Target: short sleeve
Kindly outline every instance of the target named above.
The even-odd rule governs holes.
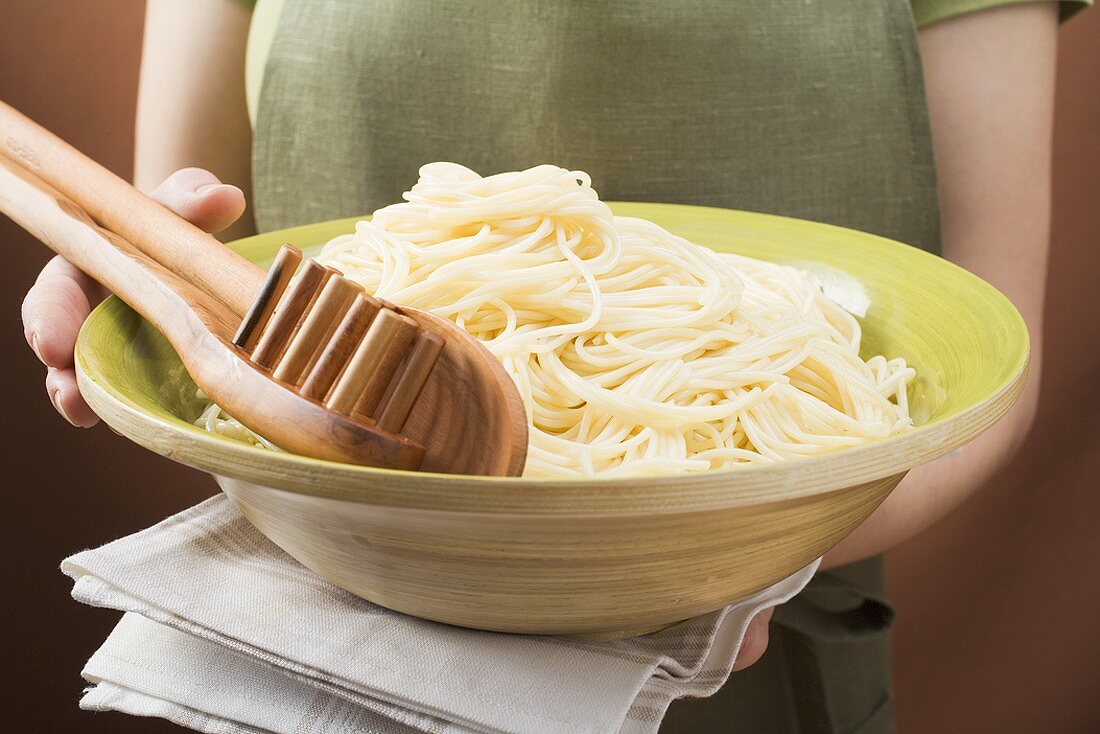
[[[910,0],[916,24],[920,28],[948,19],[995,7],[1026,2],[1054,1],[1052,0]],[[1093,0],[1061,0],[1059,4],[1060,8],[1060,16],[1063,21],[1079,11],[1093,4]]]

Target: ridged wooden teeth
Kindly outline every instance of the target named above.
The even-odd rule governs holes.
[[[394,306],[368,294],[337,271],[309,260],[299,268],[304,258],[298,249],[285,244],[277,255],[263,285],[233,340],[256,364],[271,371],[273,378],[297,390],[305,398],[322,402],[327,408],[394,434],[399,433],[414,406],[444,346],[444,340],[433,332],[418,332],[417,321],[396,311]]]

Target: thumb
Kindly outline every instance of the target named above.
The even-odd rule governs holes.
[[[748,668],[757,662],[765,654],[769,640],[769,624],[775,608],[769,608],[756,614],[750,622],[747,628],[732,669],[736,672]]]
[[[172,174],[150,193],[150,197],[207,232],[216,233],[228,227],[240,217],[245,208],[245,196],[239,187],[222,183],[212,172],[199,168],[184,168]]]

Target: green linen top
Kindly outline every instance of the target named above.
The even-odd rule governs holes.
[[[799,0],[508,0],[261,0],[255,11],[249,51],[249,92],[253,116],[253,211],[260,231],[360,214],[399,200],[424,162],[451,159],[488,174],[547,162],[588,171],[603,199],[683,203],[777,213],[865,230],[938,253],[940,242],[934,164],[915,26],[1007,0],[845,0],[836,3]],[[631,717],[662,721],[661,734],[716,734],[733,728],[766,734],[810,732],[876,734],[894,731],[890,684],[890,609],[881,557],[819,572],[804,591],[774,612],[769,649],[758,664],[734,676],[712,698],[675,703],[665,712],[640,699]]]
[[[237,0],[254,8],[250,28],[246,56],[246,97],[250,118],[254,125],[266,62],[274,39],[284,0]],[[959,16],[998,6],[1030,2],[1040,2],[1045,0],[910,0],[915,23],[918,28]],[[1079,10],[1092,4],[1094,0],[1060,0],[1061,16],[1063,20]]]

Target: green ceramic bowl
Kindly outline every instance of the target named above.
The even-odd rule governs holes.
[[[798,266],[817,273],[827,293],[860,316],[864,356],[904,357],[918,372],[909,394],[917,429],[887,440],[808,459],[685,476],[588,481],[466,477],[380,470],[270,452],[202,431],[191,423],[198,410],[195,390],[175,353],[159,333],[115,297],[107,300],[88,318],[76,345],[81,388],[95,410],[119,432],[157,452],[212,473],[254,524],[299,560],[344,588],[391,608],[455,624],[508,631],[603,634],[664,624],[716,608],[753,592],[793,572],[834,545],[871,513],[909,468],[953,450],[995,422],[1019,395],[1026,377],[1029,342],[1024,322],[1012,304],[992,286],[941,258],[880,237],[827,225],[761,214],[689,206],[627,203],[612,205],[618,214],[647,218],[688,239],[713,248]],[[354,218],[264,234],[235,242],[234,248],[257,263],[269,259],[284,241],[309,249],[352,229]],[[507,536],[508,517],[518,522],[528,548],[493,538]],[[413,555],[397,539],[406,533],[422,545],[427,532],[433,541]],[[713,535],[684,533],[686,518],[714,527]],[[531,548],[554,562],[532,571]],[[464,558],[460,550],[475,539],[482,551]],[[578,584],[596,591],[576,599]],[[587,532],[578,518],[597,518]],[[305,541],[296,529],[313,527]],[[663,557],[643,549],[665,548]],[[490,589],[475,592],[488,579]]]

